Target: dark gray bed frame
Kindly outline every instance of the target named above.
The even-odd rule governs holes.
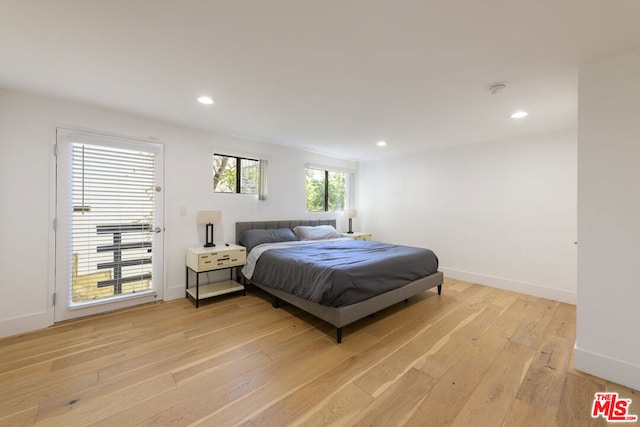
[[[430,288],[437,287],[438,296],[442,293],[443,273],[439,271],[433,274],[409,283],[402,287],[351,305],[336,307],[325,306],[259,283],[249,280],[250,283],[272,295],[274,308],[278,307],[279,300],[285,301],[331,324],[336,327],[336,339],[338,343],[342,343],[342,328],[347,325],[377,312],[383,309],[421,293]],[[335,219],[327,220],[292,220],[270,221],[236,222],[236,242],[239,242],[239,237],[242,231],[249,229],[267,229],[288,228],[292,229],[300,225],[332,225],[335,229],[336,223]]]

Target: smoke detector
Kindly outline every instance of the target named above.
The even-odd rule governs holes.
[[[506,88],[506,84],[501,82],[500,83],[496,83],[492,84],[488,87],[490,94],[494,95],[499,93]]]

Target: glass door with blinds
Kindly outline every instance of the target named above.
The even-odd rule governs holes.
[[[58,321],[156,300],[162,296],[162,201],[162,145],[63,129],[57,129],[56,253],[55,320]]]

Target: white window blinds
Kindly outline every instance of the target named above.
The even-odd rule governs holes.
[[[72,141],[71,148],[72,245],[72,303],[78,303],[113,296],[146,291],[151,289],[153,216],[154,212],[154,153]]]

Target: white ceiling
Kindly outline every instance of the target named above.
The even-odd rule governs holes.
[[[332,0],[324,1],[292,0],[0,0],[0,87],[57,96],[181,124],[356,160],[403,154],[446,146],[516,137],[520,135],[575,128],[577,116],[577,78],[579,64],[640,47],[640,2],[636,0]],[[495,82],[507,82],[507,88],[499,95],[489,95],[488,86]],[[528,110],[530,116],[518,122],[508,118],[510,113],[518,109]],[[217,102],[212,106],[202,106],[195,101],[201,94],[210,94]],[[381,150],[374,144],[383,138],[389,145]]]

